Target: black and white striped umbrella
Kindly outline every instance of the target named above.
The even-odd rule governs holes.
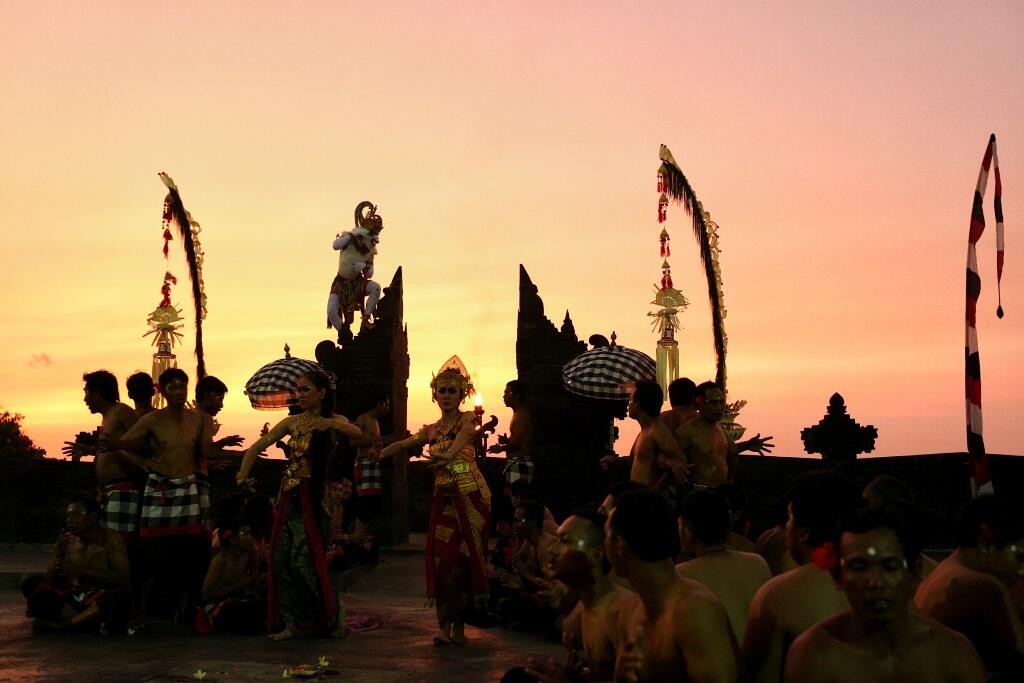
[[[323,366],[313,361],[291,357],[287,346],[285,346],[285,357],[272,362],[259,369],[246,383],[244,392],[248,397],[253,408],[260,410],[275,410],[289,407],[297,397],[296,388],[298,379],[304,374],[311,371],[323,372],[330,381],[332,389],[335,385],[333,373]]]
[[[582,353],[564,366],[562,374],[563,386],[571,393],[591,398],[611,400],[624,400],[630,398],[632,385],[641,380],[656,380],[657,370],[655,360],[642,352],[615,345],[611,345],[593,349]]]

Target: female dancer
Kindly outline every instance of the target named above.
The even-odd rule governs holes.
[[[474,606],[474,600],[485,601],[488,588],[485,562],[490,511],[490,491],[475,462],[475,418],[473,412],[461,412],[458,407],[473,389],[468,372],[457,356],[453,356],[441,369],[431,383],[433,398],[441,410],[441,419],[421,429],[416,435],[387,447],[380,457],[388,457],[408,449],[429,445],[428,466],[434,470],[434,485],[426,547],[426,573],[428,598],[435,601],[440,632],[433,640],[437,645],[465,643],[464,626],[466,613]]]
[[[343,621],[338,618],[339,608],[326,564],[325,547],[328,518],[322,506],[328,461],[334,446],[334,440],[329,430],[337,430],[349,437],[360,437],[363,432],[345,418],[333,414],[334,397],[327,376],[317,371],[312,371],[301,376],[297,383],[298,402],[303,412],[285,418],[247,449],[236,478],[239,485],[244,485],[257,455],[286,435],[290,435],[288,458],[276,504],[276,516],[271,533],[271,563],[268,575],[268,620],[274,640],[316,635],[330,635]]]

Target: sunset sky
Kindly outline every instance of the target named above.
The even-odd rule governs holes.
[[[0,245],[6,258],[1,272],[0,407],[24,414],[26,433],[55,456],[62,441],[98,423],[81,402],[82,372],[106,367],[121,379],[152,364],[145,317],[158,305],[163,273],[160,170],[172,175],[202,232],[209,314],[204,326],[208,369],[229,385],[222,431],[254,438],[261,424],[283,415],[252,411],[242,391],[246,378],[289,346],[307,359],[323,338],[326,294],[337,265],[333,236],[350,227],[356,202],[374,200],[386,222],[376,266],[382,285],[403,265],[411,363],[409,422],[413,429],[436,416],[426,388],[432,372],[454,352],[462,356],[504,432],[510,412],[499,404],[503,383],[514,377],[518,264],[525,264],[556,324],[569,309],[579,336],[616,331],[621,344],[655,354],[648,310],[659,271],[656,177],[659,143],[667,144],[720,229],[731,400],[749,401],[739,420],[752,432],[774,433],[778,455],[801,455],[800,429],[821,419],[831,393],[842,392],[855,419],[878,427],[877,455],[964,451],[964,268],[972,193],[989,133],[998,137],[1007,228],[1002,320],[996,320],[993,184],[984,199],[989,227],[978,246],[983,287],[978,320],[988,452],[1024,454],[1019,412],[1024,402],[1024,2],[386,2],[82,3],[0,0]],[[681,370],[699,382],[715,374],[706,287],[689,221],[675,205],[669,211],[674,282],[693,303],[681,316]],[[181,244],[173,241],[169,269],[181,279],[173,300],[187,312],[191,305]],[[194,375],[189,333],[178,363]]]

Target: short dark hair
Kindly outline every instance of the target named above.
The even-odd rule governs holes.
[[[959,512],[956,527],[956,539],[958,547],[963,548],[977,547],[982,538],[1000,548],[1011,542],[1024,538],[1024,522],[1006,500],[993,494],[983,494],[972,499],[963,505]]]
[[[860,534],[883,528],[894,532],[900,542],[908,568],[913,569],[921,553],[921,545],[912,527],[900,510],[890,506],[880,507],[861,507],[842,516],[836,523],[834,540],[837,552],[841,554],[841,538],[844,533]],[[834,575],[839,576],[841,566],[839,562],[832,569]]]
[[[220,380],[216,376],[208,375],[198,380],[195,386],[195,397],[196,401],[202,400],[208,394],[222,395],[228,393],[228,387]]]
[[[679,545],[676,519],[673,509],[666,499],[650,490],[637,490],[622,495],[611,515],[611,531],[623,539],[637,558],[643,561],[652,562],[666,559],[673,560],[678,553]]]
[[[523,521],[532,525],[538,528],[543,528],[545,515],[544,508],[539,502],[532,500],[522,500],[517,507],[522,508],[524,512],[523,517]]]
[[[107,370],[98,370],[93,372],[83,374],[83,378],[86,390],[93,392],[99,395],[105,400],[111,402],[115,402],[119,400],[118,382],[115,376]]]
[[[511,496],[523,498],[529,495],[532,489],[531,484],[527,481],[523,479],[519,479],[509,484],[509,491]]]
[[[129,398],[136,400],[144,400],[151,399],[155,393],[155,387],[151,376],[147,373],[139,371],[132,375],[127,379],[126,384]]]
[[[374,409],[379,403],[390,399],[389,393],[379,386],[371,386],[364,390],[361,403],[362,407],[360,412],[365,412]]]
[[[706,381],[695,387],[695,396],[703,399],[706,398],[707,392],[712,389],[716,389],[722,391],[721,387],[716,381]]]
[[[794,482],[788,497],[795,526],[808,531],[807,545],[814,549],[835,537],[835,526],[839,518],[845,514],[865,505],[860,492],[852,482],[838,475],[828,472],[804,474]]]
[[[726,542],[731,524],[731,512],[729,502],[726,497],[712,490],[698,490],[691,494],[683,501],[682,514],[688,527],[699,542],[705,545],[718,545]]]
[[[635,387],[633,395],[634,402],[649,416],[656,417],[660,414],[664,399],[664,395],[660,386],[655,382],[647,380],[642,380],[635,383]]]
[[[506,383],[506,388],[508,388],[512,394],[516,396],[518,399],[522,400],[526,398],[526,393],[523,381],[518,379],[514,379]]]
[[[643,483],[630,479],[626,479],[612,484],[609,488],[608,493],[612,498],[612,507],[614,508],[617,504],[620,498],[627,493],[640,490],[648,490],[648,487]]]
[[[175,380],[188,384],[188,376],[184,371],[179,368],[169,368],[161,373],[158,379],[158,383],[163,387]]]
[[[868,500],[875,500],[882,504],[914,504],[916,495],[910,485],[904,480],[891,475],[879,475],[870,481],[863,491],[864,498]]]
[[[101,507],[94,494],[84,490],[80,490],[72,494],[69,499],[67,505],[78,503],[82,505],[87,514],[95,515],[99,517],[101,513]]]
[[[674,407],[685,407],[694,405],[696,396],[696,385],[690,378],[679,378],[674,380],[669,384],[668,389],[670,404]]]
[[[607,521],[607,516],[599,512],[583,509],[574,511],[571,515],[585,520],[589,522],[589,528],[586,534],[586,541],[589,548],[599,547],[603,545],[605,537],[605,525]]]

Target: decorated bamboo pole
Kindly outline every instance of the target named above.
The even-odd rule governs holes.
[[[679,377],[679,350],[675,332],[680,329],[677,313],[685,309],[690,304],[681,292],[674,288],[668,259],[671,255],[670,235],[666,227],[668,199],[666,195],[667,183],[665,174],[659,169],[657,186],[659,195],[658,210],[658,222],[662,227],[659,237],[659,256],[663,259],[660,285],[655,285],[655,298],[651,303],[659,307],[658,311],[647,313],[654,318],[652,325],[655,332],[659,334],[656,350],[657,380],[666,396],[669,385]]]

